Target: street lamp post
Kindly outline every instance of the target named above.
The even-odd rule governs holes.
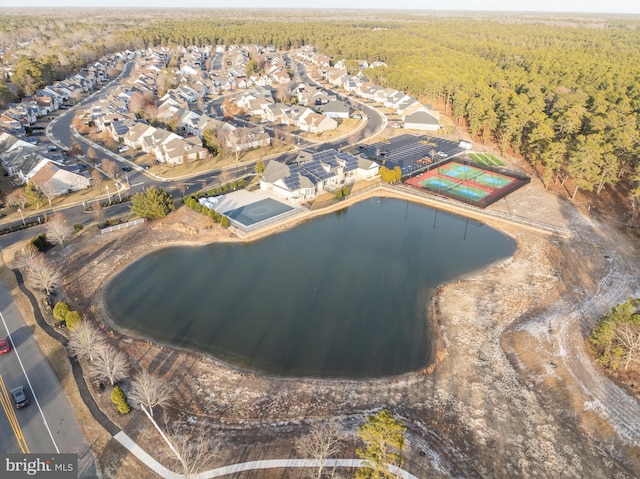
[[[108,199],[109,205],[111,201],[110,198],[110,194],[108,185],[106,185],[106,190],[108,195]]]
[[[19,212],[24,226],[26,226],[26,223],[21,209],[20,207],[16,210]]]
[[[117,187],[117,191],[120,203],[122,202],[121,194],[121,190],[120,186],[122,185],[118,184]]]

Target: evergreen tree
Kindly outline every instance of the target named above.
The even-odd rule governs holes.
[[[131,211],[142,218],[151,219],[158,219],[164,217],[175,209],[174,201],[169,192],[163,189],[152,186],[147,189],[134,195],[131,199],[132,202]]]

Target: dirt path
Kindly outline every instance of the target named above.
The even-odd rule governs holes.
[[[536,180],[496,206],[572,229],[572,239],[553,238],[514,226],[491,222],[516,239],[520,248],[512,258],[441,288],[430,306],[442,346],[434,372],[422,371],[392,378],[366,381],[341,381],[268,377],[232,368],[213,359],[179,352],[115,334],[113,339],[128,353],[133,364],[170,379],[175,388],[175,403],[184,408],[184,417],[199,416],[214,425],[227,452],[211,466],[292,453],[291,441],[307,422],[337,416],[348,431],[354,432],[363,413],[388,406],[405,419],[410,431],[407,470],[420,477],[633,477],[639,470],[640,418],[638,402],[604,376],[585,353],[583,336],[600,315],[631,295],[640,295],[636,244],[609,227],[579,213],[572,205],[546,192]],[[118,270],[149,251],[172,244],[201,244],[217,241],[239,241],[189,210],[178,211],[165,220],[128,231],[90,237],[88,232],[68,246],[64,258],[59,257],[69,301],[100,323],[106,319],[100,301],[102,287]],[[140,421],[119,419],[126,430],[142,427]],[[112,459],[123,452],[110,446],[104,456]],[[133,461],[121,455],[117,464]]]

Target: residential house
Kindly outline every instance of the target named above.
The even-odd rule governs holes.
[[[426,109],[418,110],[403,118],[405,129],[410,129],[426,131],[437,131],[439,128],[439,117],[436,113],[429,111]]]
[[[181,164],[185,162],[197,161],[207,157],[208,151],[203,147],[199,138],[195,137],[188,139],[183,139],[179,137],[159,145],[155,149],[156,160],[160,163],[165,163],[173,166]]]
[[[130,130],[122,137],[122,143],[132,148],[137,149],[142,149],[144,142],[144,138],[153,134],[156,130],[158,129],[154,127],[143,122],[138,122],[134,125],[128,129]]]
[[[318,111],[330,118],[339,118],[344,119],[349,118],[350,114],[350,108],[344,101],[334,100],[321,106]]]
[[[365,158],[332,149],[312,153],[303,150],[299,155],[295,163],[288,164],[273,160],[269,162],[263,173],[260,183],[261,190],[273,192],[279,196],[294,202],[304,202],[314,198],[323,191],[332,191],[346,184],[351,184],[360,178],[370,178],[378,174],[379,166],[374,162]]]
[[[271,143],[271,138],[263,128],[258,127],[247,128],[243,127],[229,129],[224,136],[224,145],[233,152],[248,151],[246,150],[269,146]]]
[[[338,127],[336,120],[309,110],[305,115],[299,118],[298,123],[298,127],[303,131],[318,134],[335,129]]]
[[[167,130],[163,129],[157,129],[150,135],[144,136],[142,139],[142,149],[145,153],[150,154],[154,154],[158,156],[156,153],[156,149],[162,145],[167,143],[177,138],[181,138],[180,136]]]
[[[70,192],[85,189],[90,187],[90,182],[89,178],[77,173],[68,170],[61,164],[48,159],[44,159],[37,165],[35,173],[30,177],[29,181],[39,188],[49,198],[61,196]]]

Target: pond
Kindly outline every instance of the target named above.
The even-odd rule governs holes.
[[[105,297],[109,316],[117,326],[161,343],[203,352],[238,366],[288,376],[367,378],[394,375],[419,369],[430,362],[431,342],[426,311],[431,293],[437,286],[512,255],[517,247],[513,239],[482,223],[399,199],[371,198],[334,213],[313,219],[285,232],[250,243],[217,244],[195,247],[172,247],[151,253],[124,269],[106,286]]]

